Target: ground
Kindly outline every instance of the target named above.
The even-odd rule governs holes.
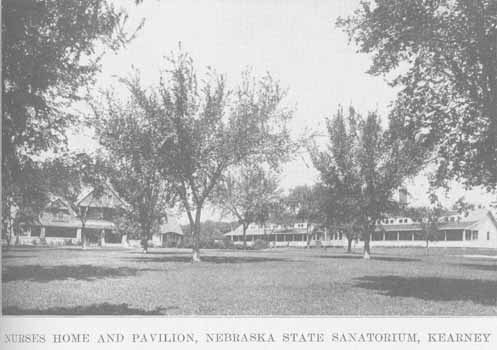
[[[348,254],[341,248],[325,248],[302,249],[283,248],[257,251],[203,250],[203,262],[196,264],[190,262],[190,251],[179,249],[152,249],[148,255],[135,250],[96,248],[83,251],[80,247],[62,248],[18,247],[2,253],[2,301],[4,314],[77,314],[82,315],[99,314],[262,315],[497,315],[497,250],[431,249],[429,256],[422,248],[374,248],[372,261],[362,260],[359,251]]]

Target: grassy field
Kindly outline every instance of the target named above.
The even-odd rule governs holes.
[[[428,257],[424,249],[410,248],[374,249],[372,261],[361,260],[360,252],[346,254],[342,248],[286,249],[255,251],[203,250],[203,263],[190,264],[190,251],[177,249],[153,249],[147,255],[131,250],[91,249],[84,251],[79,248],[39,248],[21,247],[2,252],[2,302],[4,314],[129,314],[262,315],[497,315],[497,251],[450,249],[432,249]]]

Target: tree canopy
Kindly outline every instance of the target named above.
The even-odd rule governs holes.
[[[2,2],[2,196],[4,207],[32,205],[37,202],[31,200],[32,194],[41,190],[32,187],[39,182],[28,180],[36,176],[40,166],[33,156],[39,156],[41,151],[64,149],[66,142],[66,127],[76,122],[78,117],[70,111],[70,104],[80,98],[81,88],[92,82],[99,67],[98,59],[105,49],[116,50],[130,39],[124,29],[127,17],[123,11],[116,9],[110,2],[97,0],[55,0],[43,1],[27,0],[21,1],[7,0]]]
[[[340,107],[338,111],[328,123],[329,144],[327,150],[321,151],[314,149],[312,153],[313,162],[320,174],[321,185],[326,189],[325,213],[328,222],[348,233],[349,239],[352,230],[358,231],[364,241],[365,258],[369,256],[369,240],[376,227],[376,222],[385,215],[394,211],[398,205],[393,199],[393,194],[395,190],[401,187],[404,180],[416,172],[416,167],[412,165],[406,148],[393,137],[390,129],[384,130],[376,113],[369,113],[366,119],[357,114],[353,108],[349,108],[349,114],[347,119]]]
[[[110,179],[119,193],[132,206],[127,223],[135,227],[139,225],[144,251],[148,250],[147,242],[151,239],[152,229],[157,226],[162,218],[167,218],[167,210],[173,206],[176,197],[170,186],[169,178],[163,176],[162,145],[165,140],[172,135],[168,128],[169,122],[166,115],[152,110],[146,97],[139,93],[131,95],[128,101],[121,103],[111,95],[107,95],[101,105],[93,107],[96,114],[96,130],[100,144],[105,148],[113,171]],[[140,82],[136,76],[129,80],[123,79],[122,82],[132,89]]]
[[[436,165],[435,185],[444,185],[449,179],[459,179],[469,186],[481,185],[494,190],[497,184],[497,2],[493,0],[468,1],[464,0],[407,0],[403,1],[383,0],[363,1],[352,17],[338,19],[338,25],[345,30],[360,52],[371,54],[373,60],[369,74],[394,76],[392,84],[400,88],[391,116],[405,131],[404,136],[419,146],[418,152],[424,149],[425,155],[416,160],[431,159]]]
[[[163,138],[153,148],[159,151],[163,178],[171,183],[171,189],[185,210],[193,231],[193,261],[199,260],[199,243],[201,212],[205,204],[211,201],[215,187],[227,172],[245,162],[264,162],[271,167],[276,167],[289,156],[292,145],[286,125],[293,113],[282,105],[286,93],[269,74],[260,79],[256,79],[248,72],[243,73],[241,84],[232,91],[227,86],[225,77],[210,69],[205,79],[199,81],[191,57],[180,49],[168,58],[168,66],[161,72],[159,86],[149,88],[143,87],[138,79],[130,80],[126,84],[134,99],[142,111],[148,115],[147,120],[155,120],[159,115],[163,122],[154,126],[163,131]]]
[[[278,198],[278,183],[276,175],[269,169],[265,169],[262,165],[249,163],[241,166],[225,176],[221,179],[216,187],[213,203],[220,208],[225,215],[227,214],[237,219],[243,230],[243,239],[244,247],[246,247],[246,231],[249,225],[253,223],[262,223],[267,221],[270,209]]]

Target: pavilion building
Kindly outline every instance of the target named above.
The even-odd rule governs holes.
[[[487,209],[480,209],[468,213],[467,215],[455,213],[441,218],[437,225],[437,233],[429,238],[431,246],[446,247],[460,247],[497,248],[497,222],[492,212]],[[270,224],[265,226],[253,224],[249,226],[246,232],[247,245],[253,245],[257,239],[266,240],[272,247],[282,247],[291,246],[295,247],[316,246],[326,246],[347,247],[347,237],[340,231],[332,231],[321,229],[315,225],[303,222],[288,226]],[[421,247],[427,245],[422,223],[414,221],[407,217],[390,217],[377,223],[375,231],[370,237],[370,246],[399,247]],[[243,231],[241,225],[234,230],[224,235],[236,245],[243,245]],[[363,246],[361,238],[354,240],[353,246]]]

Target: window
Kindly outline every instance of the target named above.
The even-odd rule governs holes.
[[[462,241],[463,234],[463,230],[447,230],[446,240],[449,241]]]
[[[466,230],[465,233],[465,240],[471,240],[472,238],[472,232],[468,230]]]
[[[394,222],[394,220],[390,220],[390,224],[393,224]]]
[[[478,240],[478,231],[473,231],[472,234],[473,240]]]

